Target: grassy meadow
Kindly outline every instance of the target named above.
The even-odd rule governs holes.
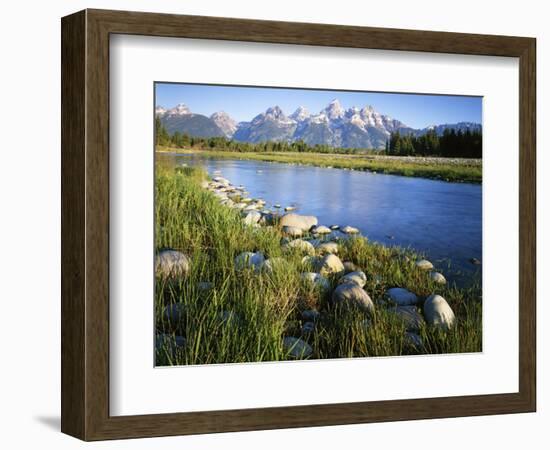
[[[368,171],[388,174],[435,179],[457,182],[482,183],[482,164],[480,159],[441,158],[427,157],[407,157],[364,155],[352,155],[332,153],[266,152],[245,152],[222,150],[188,150],[179,148],[163,147],[157,147],[157,151],[165,152],[196,153],[204,157],[253,160],[317,166]]]
[[[421,257],[410,250],[379,245],[359,236],[338,240],[338,256],[343,261],[352,262],[367,275],[365,289],[376,306],[374,312],[369,314],[355,308],[336,308],[329,300],[339,280],[328,277],[332,289],[322,290],[301,279],[301,272],[314,272],[299,249],[287,250],[280,244],[284,238],[279,225],[253,227],[244,223],[240,211],[221,205],[218,198],[202,186],[207,177],[203,170],[189,167],[173,169],[157,167],[155,190],[156,248],[182,251],[189,259],[189,270],[185,275],[171,278],[156,277],[155,308],[157,340],[156,365],[184,365],[293,360],[283,341],[285,337],[297,337],[308,343],[313,350],[310,359],[386,356],[433,353],[480,352],[482,343],[481,287],[458,288],[452,284],[440,285],[431,280],[427,272],[416,267],[414,262]],[[334,157],[325,155],[267,154],[230,154],[226,152],[204,152],[211,155],[343,167],[423,176],[427,173],[447,179],[458,178],[471,181],[481,177],[481,167],[413,165],[409,167],[397,163]],[[456,315],[456,326],[445,332],[422,323],[418,333],[422,340],[421,347],[410,342],[403,322],[384,301],[384,293],[391,287],[404,287],[417,294],[421,301],[434,292],[444,297]],[[276,265],[272,271],[259,271],[249,267],[241,271],[235,264],[235,257],[244,251],[261,252],[268,258],[283,258],[283,264]],[[320,314],[312,330],[304,331],[303,311],[317,310]]]

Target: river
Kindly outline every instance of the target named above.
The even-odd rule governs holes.
[[[317,216],[320,224],[327,225],[337,224],[341,226],[350,225],[359,229],[363,235],[382,244],[410,247],[426,255],[447,278],[461,284],[469,284],[473,278],[479,280],[481,269],[470,262],[471,257],[482,261],[482,186],[477,184],[455,183],[419,178],[371,173],[367,172],[247,160],[209,159],[187,154],[156,154],[159,161],[176,164],[203,165],[211,175],[216,171],[236,185],[244,185],[252,197],[265,199],[267,209],[272,209],[274,204],[284,206],[295,206],[297,213]]]

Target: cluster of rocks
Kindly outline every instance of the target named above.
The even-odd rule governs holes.
[[[319,225],[317,217],[290,213],[281,215],[265,208],[266,202],[261,199],[251,199],[243,186],[235,186],[222,176],[216,176],[210,181],[203,181],[202,187],[212,192],[224,206],[241,210],[242,219],[246,225],[257,227],[264,225],[278,225],[286,237],[282,241],[282,250],[288,252],[299,252],[303,254],[302,264],[307,270],[300,275],[304,283],[326,295],[330,295],[330,304],[336,308],[352,308],[366,315],[364,322],[366,328],[372,326],[370,320],[376,309],[375,304],[364,288],[367,282],[367,275],[351,261],[343,261],[338,257],[339,247],[338,242],[326,241],[327,237],[337,230],[348,235],[360,234],[358,229],[348,225],[344,227]],[[404,288],[395,287],[386,291],[383,298],[378,304],[383,305],[405,326],[405,344],[420,351],[424,348],[419,332],[426,324],[444,331],[450,330],[456,323],[455,315],[446,300],[440,295],[431,295],[422,302],[416,294]],[[309,358],[314,352],[307,339],[314,331],[321,315],[319,311],[307,310],[302,313],[301,337],[288,336],[283,339],[283,346],[290,357],[297,359]],[[280,257],[266,258],[263,253],[246,251],[239,254],[234,258],[234,266],[236,271],[251,270],[257,273],[271,273],[288,265],[287,259]],[[158,252],[155,265],[157,276],[166,278],[183,276],[188,273],[190,266],[189,258],[181,252],[171,249],[165,249]],[[157,349],[163,347],[175,351],[185,344],[185,337],[162,334],[157,336]],[[435,271],[431,261],[423,259],[415,262],[417,269],[428,272],[430,279],[437,284],[446,284],[444,275]],[[181,320],[183,308],[179,303],[167,307],[164,312],[164,321],[174,324]],[[211,282],[200,282],[199,290],[208,290],[214,288]],[[235,321],[234,313],[225,311],[226,316],[223,320],[229,322]],[[286,207],[287,212],[294,207]],[[309,239],[301,239],[306,234]],[[275,204],[276,210],[281,205]]]

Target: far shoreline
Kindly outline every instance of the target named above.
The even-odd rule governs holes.
[[[155,152],[162,153],[197,154],[209,158],[239,159],[307,165],[320,167],[346,169],[401,176],[424,178],[450,182],[482,184],[482,159],[473,159],[430,157],[394,156],[382,155],[353,155],[334,153],[260,152],[240,152],[212,149],[207,150],[196,148],[182,148],[157,146]]]

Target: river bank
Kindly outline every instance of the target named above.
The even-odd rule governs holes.
[[[276,152],[254,153],[227,151],[189,149],[162,147],[157,147],[156,151],[168,153],[196,154],[208,158],[245,159],[251,160],[286,163],[291,164],[298,164],[354,170],[358,170],[413,177],[418,177],[455,182],[482,183],[482,160],[474,159],[444,158],[432,157],[404,157],[377,155],[351,155],[337,154]]]
[[[169,171],[158,171],[156,183],[156,246],[158,250],[156,291],[157,365],[274,361],[301,358],[332,358],[364,356],[390,356],[425,353],[481,352],[481,291],[479,287],[460,289],[445,282],[422,267],[430,267],[414,252],[372,243],[360,236],[334,240],[320,224],[292,222],[271,211],[263,211],[261,199],[248,199],[243,187],[233,185],[222,177],[207,181],[202,170],[187,167]],[[441,304],[442,297],[455,318],[448,326],[440,326],[433,313]],[[164,269],[178,266],[177,277]]]

